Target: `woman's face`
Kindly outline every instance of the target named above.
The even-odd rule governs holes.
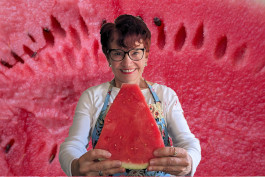
[[[145,65],[147,62],[148,52],[147,54],[144,50],[144,54],[141,60],[137,61],[132,61],[128,55],[129,54],[125,54],[124,59],[121,61],[114,61],[109,57],[108,56],[108,60],[111,65],[112,71],[114,73],[115,79],[116,87],[120,88],[123,83],[136,84],[137,84],[142,88],[144,88],[146,84],[145,83],[142,77],[142,74],[144,70]],[[144,44],[136,41],[135,43],[135,47],[133,48],[124,48],[120,47],[117,43],[117,39],[116,35],[114,35],[114,39],[110,44],[110,48],[108,49],[120,49],[126,52],[132,49],[137,49],[144,48]]]

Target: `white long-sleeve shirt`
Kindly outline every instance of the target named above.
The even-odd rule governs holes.
[[[68,176],[71,176],[71,164],[73,160],[78,158],[87,152],[87,147],[89,140],[92,135],[93,130],[96,122],[104,103],[110,83],[108,82],[97,86],[91,87],[84,91],[80,98],[76,107],[75,114],[73,119],[73,123],[69,130],[69,135],[61,145],[60,147],[59,158],[60,163],[63,170]],[[165,120],[168,132],[173,142],[173,146],[182,148],[186,149],[188,153],[192,159],[192,170],[191,175],[193,176],[199,163],[201,159],[201,148],[198,139],[191,132],[188,125],[183,113],[179,100],[176,94],[173,90],[166,86],[154,83],[152,86],[157,95],[162,103],[162,107]],[[154,104],[154,99],[149,89],[147,88],[142,90],[141,90],[146,100],[147,104]],[[109,103],[112,103],[118,93],[120,89],[116,87],[113,87],[109,101]]]

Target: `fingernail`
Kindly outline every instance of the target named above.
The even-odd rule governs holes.
[[[151,160],[150,163],[150,165],[154,165],[155,161],[154,163],[154,160]]]
[[[154,155],[157,156],[158,156],[158,152],[156,151],[154,151]]]
[[[152,171],[153,170],[152,167],[148,167],[147,171]]]
[[[112,154],[111,153],[107,153],[107,156],[108,158],[111,157]]]
[[[116,166],[119,167],[122,165],[121,161],[116,161]]]

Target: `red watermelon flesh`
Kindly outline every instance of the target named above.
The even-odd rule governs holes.
[[[265,141],[264,137],[265,97],[265,4],[262,0],[223,1],[213,0],[160,1],[111,0],[101,1],[52,0],[32,1],[16,0],[12,1],[2,0],[0,4],[0,122],[0,143],[1,147],[0,156],[0,175],[64,175],[58,161],[58,155],[59,145],[67,135],[68,129],[71,124],[75,106],[80,95],[87,87],[111,80],[113,76],[109,68],[106,60],[100,48],[99,29],[103,22],[112,22],[119,14],[126,13],[141,16],[152,32],[152,42],[148,64],[144,73],[145,79],[169,86],[177,92],[192,132],[200,139],[202,148],[202,160],[195,175],[265,175],[265,163],[263,159]]]
[[[123,84],[118,94],[113,102],[110,107],[106,116],[104,120],[104,126],[98,141],[94,149],[103,149],[108,151],[112,154],[110,159],[115,160],[121,160],[123,168],[132,169],[144,169],[148,166],[150,159],[154,158],[153,151],[164,146],[162,137],[155,120],[151,113],[149,108],[141,91],[138,85],[132,84]]]

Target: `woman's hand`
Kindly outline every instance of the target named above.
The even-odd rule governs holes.
[[[108,160],[111,156],[111,154],[107,151],[99,149],[95,149],[89,151],[83,155],[78,159],[74,160],[71,165],[72,173],[73,176],[79,176],[83,175],[88,176],[106,176],[111,175],[117,173],[122,173],[126,170],[125,169],[121,167],[121,162],[116,160]],[[104,160],[99,160],[97,159],[106,159]]]
[[[160,148],[154,151],[154,154],[156,158],[150,160],[150,164],[148,168],[149,171],[161,171],[172,174],[173,175],[186,175],[190,173],[191,171],[192,164],[192,160],[185,149],[176,147],[163,147],[165,148]]]

